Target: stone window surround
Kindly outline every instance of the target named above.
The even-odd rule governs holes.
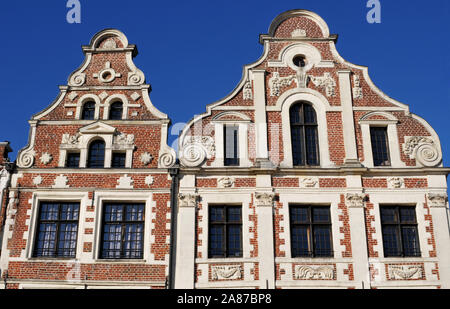
[[[84,232],[85,214],[85,210],[89,200],[87,192],[76,192],[58,191],[42,191],[34,193],[30,202],[32,206],[31,209],[31,215],[29,221],[29,228],[27,234],[24,234],[24,238],[28,239],[25,253],[26,259],[39,260],[48,260],[48,258],[37,257],[33,257],[33,254],[36,243],[36,238],[38,234],[38,224],[39,206],[41,202],[79,202],[80,204],[76,250],[75,258],[68,260],[76,260],[80,258],[83,250],[83,239],[79,236]],[[53,261],[64,260],[66,263],[68,259],[56,258],[49,258]]]
[[[241,120],[214,120],[210,123],[214,124],[215,134],[215,138],[216,154],[215,159],[210,166],[217,167],[223,167],[224,165],[225,152],[224,145],[225,144],[224,137],[224,130],[225,126],[238,126],[238,138],[239,146],[238,144],[239,154],[239,167],[249,167],[252,165],[249,159],[248,138],[249,127],[251,120],[246,117]],[[231,114],[225,112],[220,115]],[[240,115],[240,113],[236,113]]]
[[[389,146],[389,150],[391,166],[388,167],[391,168],[406,167],[406,164],[401,160],[400,149],[397,126],[398,121],[393,115],[383,112],[372,112],[365,115],[360,119],[359,123],[361,127],[362,140],[363,144],[364,154],[364,161],[361,163],[365,166],[369,168],[387,168],[385,167],[376,167],[374,166],[371,141],[370,128],[373,127],[386,127]],[[387,118],[386,120],[367,120],[373,116],[383,116]]]
[[[101,134],[97,133],[98,134],[82,134],[80,137],[80,145],[76,148],[69,148],[71,149],[60,148],[60,156],[59,160],[58,167],[66,167],[67,154],[80,151],[80,163],[79,168],[87,168],[87,161],[88,157],[89,145],[94,141],[102,138],[105,143],[105,161],[104,168],[111,168],[112,160],[112,152],[125,152],[126,154],[125,168],[131,168],[133,156],[134,146],[128,147],[125,149],[114,149],[116,148],[113,143],[114,141],[114,133],[105,133]]]

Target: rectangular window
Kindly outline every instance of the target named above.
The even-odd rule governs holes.
[[[333,257],[331,225],[330,208],[322,206],[312,207],[314,206],[290,206],[290,213],[291,237],[291,245],[292,257]]]
[[[39,210],[38,232],[33,257],[43,257],[54,258],[58,257],[63,258],[74,258],[76,255],[76,248],[78,228],[79,212],[79,203],[53,202],[41,202]]]
[[[80,153],[68,153],[67,156],[67,160],[66,167],[71,168],[78,168],[79,166],[80,157]]]
[[[224,135],[225,162],[224,163],[225,166],[239,166],[239,149],[238,142],[239,144],[238,138],[239,128],[236,126],[225,126]]]
[[[109,203],[104,206],[102,242],[101,259],[143,259],[144,219],[145,204],[123,203]]]
[[[112,162],[111,167],[114,168],[125,168],[126,154],[127,153],[113,153],[112,158]]]
[[[209,258],[232,257],[242,257],[242,221],[241,206],[211,206],[209,212]]]
[[[387,127],[371,127],[370,130],[372,149],[373,158],[374,162],[374,166],[391,166],[390,159],[388,142]]]
[[[415,206],[404,206],[380,206],[383,241],[384,251],[385,257],[419,257],[421,256],[419,244]]]

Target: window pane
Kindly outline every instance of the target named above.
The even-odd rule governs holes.
[[[291,223],[295,224],[296,223],[310,223],[309,218],[308,212],[308,208],[306,207],[292,207],[290,208],[291,212]]]
[[[77,168],[79,167],[80,155],[79,153],[68,153],[67,158],[67,162],[66,166],[70,168]]]
[[[315,223],[329,223],[330,221],[330,211],[328,207],[314,207],[313,209],[312,207],[313,221]]]
[[[305,126],[306,151],[307,161],[307,165],[313,166],[318,165],[317,142],[317,127],[315,126],[307,126],[306,128]]]
[[[312,106],[308,104],[303,104],[304,108],[304,123],[307,124],[317,124],[316,118],[316,114]]]
[[[238,132],[238,127],[230,126],[225,126],[224,134],[225,134],[224,138],[225,144],[225,165],[228,166],[234,166],[239,165],[239,161]]]
[[[124,240],[124,256],[127,258],[138,259],[142,258],[143,250],[142,251],[143,231],[143,224],[130,224],[125,227]]]
[[[109,119],[112,120],[121,120],[122,118],[123,108],[123,104],[120,102],[116,102],[112,104],[111,103]]]
[[[296,166],[300,166],[305,165],[304,156],[305,152],[303,148],[304,147],[303,140],[304,142],[303,127],[301,126],[291,126],[292,152],[293,150],[293,165]]]
[[[102,140],[98,140],[93,142],[92,142],[89,148],[88,167],[91,168],[103,168],[105,159],[104,157],[105,155],[105,144]]]
[[[210,221],[214,223],[215,222],[224,222],[225,220],[224,207],[211,207],[210,214]]]
[[[398,223],[399,222],[396,208],[394,207],[382,207],[381,210],[381,220],[382,224]]]
[[[371,139],[372,149],[374,164],[376,166],[390,166],[389,152],[388,147],[387,132],[387,128],[379,127],[370,127]]]
[[[230,222],[241,222],[241,208],[239,207],[227,207],[227,221]]]
[[[83,105],[82,118],[84,120],[93,120],[95,116],[95,102],[88,102]]]
[[[403,223],[416,223],[415,207],[399,207],[400,218],[400,222]]]
[[[120,258],[121,252],[121,232],[122,230],[121,225],[117,224],[113,225],[114,224],[108,224],[104,226],[103,245],[102,258],[112,258],[110,259]]]
[[[382,230],[383,234],[383,241],[385,256],[389,257],[390,256],[401,256],[400,240],[399,235],[398,227],[397,226],[393,226],[387,225],[389,226],[383,226]]]
[[[123,220],[123,205],[107,205],[105,208],[105,222],[118,222]]]
[[[322,256],[332,256],[331,241],[331,234],[330,227],[326,226],[314,226],[314,255],[319,257]]]
[[[113,167],[111,168],[125,168],[126,157],[126,153],[113,153],[112,162],[111,166]]]
[[[224,248],[224,233],[223,226],[211,226],[209,236],[209,253],[210,257],[221,257],[225,255]]]
[[[309,248],[309,228],[306,226],[296,226],[292,227],[292,234],[291,238],[292,246],[292,256],[295,257],[309,256],[310,255]]]
[[[228,226],[227,237],[227,256],[232,257],[239,257],[242,255],[241,248],[241,226],[239,225],[230,225]]]
[[[303,166],[307,165],[311,166],[315,166],[319,165],[317,129],[317,122],[315,110],[310,104],[304,103],[297,103],[292,106],[290,110],[291,137],[293,160],[294,166]]]
[[[417,228],[408,226],[406,227],[402,227],[402,238],[403,244],[404,256],[410,256],[414,257],[416,256],[420,256],[419,241],[418,242]]]

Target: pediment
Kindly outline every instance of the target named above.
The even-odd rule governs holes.
[[[96,122],[94,123],[81,128],[79,131],[83,134],[113,134],[116,132],[116,128],[101,122]]]

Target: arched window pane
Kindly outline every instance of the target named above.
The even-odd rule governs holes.
[[[84,120],[94,120],[95,112],[95,102],[91,101],[87,102],[83,105],[82,116],[81,118]]]
[[[109,119],[112,120],[122,120],[123,106],[122,102],[114,102],[110,107]]]
[[[88,163],[87,167],[92,168],[102,168],[104,167],[105,155],[105,144],[102,140],[98,140],[93,142],[92,142],[89,148]]]
[[[293,160],[294,166],[319,166],[318,138],[317,131],[317,119],[316,114],[313,108],[310,104],[300,102],[293,105],[290,110],[290,116],[291,136]]]

